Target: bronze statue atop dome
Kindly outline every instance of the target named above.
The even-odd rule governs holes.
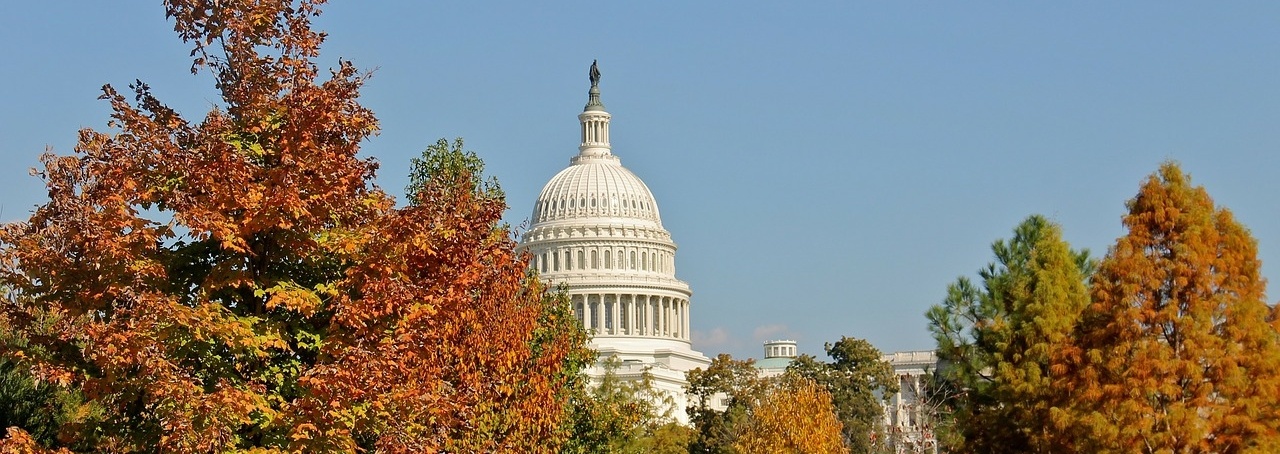
[[[593,59],[593,62],[590,68],[589,75],[590,82],[592,87],[597,87],[600,79],[600,72],[598,68],[597,61]]]

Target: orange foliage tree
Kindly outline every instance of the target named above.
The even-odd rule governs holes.
[[[384,452],[553,452],[566,436],[563,423],[569,389],[585,356],[582,336],[563,300],[552,296],[529,274],[510,234],[500,223],[504,201],[476,188],[477,174],[444,171],[421,186],[412,206],[396,210],[391,198],[372,184],[377,163],[357,156],[359,143],[378,130],[374,115],[356,101],[366,76],[345,60],[322,76],[314,61],[324,36],[309,26],[322,0],[167,0],[164,6],[182,40],[193,44],[193,73],[211,71],[224,102],[193,123],[159,101],[143,82],[132,85],[132,99],[105,85],[102,97],[112,105],[110,133],[83,129],[74,156],[41,156],[49,200],[26,221],[0,228],[0,279],[23,297],[0,300],[0,321],[25,343],[4,345],[4,356],[29,368],[43,381],[79,390],[102,418],[90,426],[67,426],[59,438],[69,444],[93,434],[97,450],[109,452],[349,452],[362,449]],[[33,449],[29,437],[16,430],[0,449]]]
[[[831,394],[822,386],[808,379],[797,377],[791,377],[781,381],[753,407],[743,431],[734,444],[738,452],[745,454],[781,453],[810,454],[832,454],[849,452],[843,441],[841,422],[832,403]]]
[[[1061,452],[1280,452],[1280,346],[1275,332],[1267,323],[1269,308],[1264,302],[1264,282],[1260,276],[1255,241],[1227,209],[1215,207],[1204,188],[1194,186],[1176,164],[1166,163],[1142,185],[1123,221],[1129,233],[1118,240],[1101,263],[1091,283],[1091,299],[1071,344],[1061,349],[1051,368],[1060,378],[1054,388],[1065,393],[1065,405],[1052,411],[1052,420],[1059,428]]]

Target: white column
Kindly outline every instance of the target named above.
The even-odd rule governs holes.
[[[690,319],[689,315],[690,309],[689,301],[686,299],[683,305],[684,319],[684,340],[690,340]]]
[[[655,302],[654,312],[655,324],[655,336],[661,337],[664,331],[663,318],[663,312],[662,310],[665,297],[659,297]]]
[[[634,294],[631,294],[626,306],[627,310],[627,315],[626,319],[627,330],[626,334],[631,335],[637,335],[636,327],[635,302],[638,296]]]
[[[613,331],[613,335],[619,335],[624,334],[622,323],[622,294],[618,294],[614,296]]]
[[[603,334],[604,332],[604,301],[603,294],[597,294],[597,309],[595,312],[595,322],[596,328],[598,333]]]
[[[655,326],[653,306],[655,297],[651,295],[645,298],[645,313],[644,317],[646,321],[644,334],[647,336],[653,336],[655,332],[654,329]]]
[[[677,321],[677,337],[681,339],[685,338],[685,326],[684,305],[685,303],[683,299],[678,299],[676,305],[675,309]]]
[[[593,312],[591,307],[590,296],[589,294],[582,294],[583,314],[583,318],[582,320],[584,329],[589,330],[591,329],[591,324]]]
[[[673,320],[674,322],[672,307],[674,304],[674,298],[667,298],[664,308],[664,316],[666,328],[664,334],[668,337],[672,337],[674,333],[674,329]]]

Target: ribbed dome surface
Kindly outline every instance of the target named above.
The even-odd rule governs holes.
[[[660,216],[652,194],[642,180],[621,165],[616,156],[608,155],[599,157],[576,156],[571,165],[557,174],[544,186],[535,205],[532,221],[534,225],[545,222],[599,218],[606,221],[620,218],[652,222],[655,227],[661,227]]]

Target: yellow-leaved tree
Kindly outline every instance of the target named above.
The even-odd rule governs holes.
[[[1091,282],[1091,300],[1071,341],[1057,352],[1051,368],[1056,378],[1053,388],[1062,394],[1062,406],[1051,410],[1060,452],[1280,453],[1280,345],[1275,331],[1268,323],[1269,306],[1264,302],[1264,282],[1260,275],[1255,240],[1227,209],[1216,207],[1205,190],[1194,185],[1175,163],[1166,163],[1143,183],[1122,221],[1129,231],[1108,251]]]
[[[835,411],[830,394],[821,386],[810,380],[794,376],[789,376],[776,384],[752,409],[743,431],[733,446],[742,454],[786,454],[836,454],[849,452],[843,442],[842,425]]]

